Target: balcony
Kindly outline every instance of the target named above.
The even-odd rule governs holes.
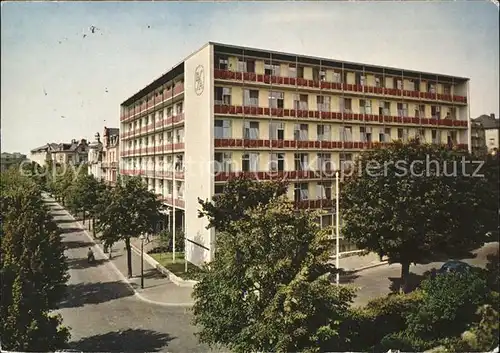
[[[185,117],[183,112],[179,114],[174,116],[167,117],[160,121],[156,121],[144,127],[138,128],[135,130],[123,133],[121,136],[121,140],[127,140],[133,137],[139,137],[145,135],[149,133],[154,132],[166,127],[183,122]]]
[[[158,105],[166,102],[180,95],[184,92],[184,83],[179,84],[174,86],[174,89],[164,90],[164,92],[161,96],[157,97],[156,96],[152,99],[145,103],[144,103],[139,107],[135,107],[129,111],[122,114],[120,118],[121,122],[127,121],[137,115],[148,110],[153,108]]]
[[[273,116],[283,118],[294,119],[299,118],[320,120],[349,121],[380,123],[392,123],[422,125],[432,125],[462,127],[467,127],[467,121],[463,120],[443,119],[434,119],[420,117],[394,116],[367,114],[347,112],[327,112],[315,110],[300,110],[292,109],[272,108],[252,107],[228,105],[214,105],[214,113],[220,115],[252,116],[261,117]]]
[[[230,81],[238,81],[253,82],[257,84],[266,84],[302,87],[305,89],[315,89],[350,92],[357,93],[364,93],[370,95],[380,95],[398,97],[402,96],[411,99],[439,101],[467,104],[467,99],[465,96],[445,94],[440,94],[407,90],[392,88],[385,88],[365,85],[355,84],[340,83],[325,81],[312,80],[301,78],[293,78],[260,74],[243,72],[238,72],[216,69],[214,71],[214,79]]]
[[[357,142],[351,141],[347,142],[337,141],[307,141],[285,140],[270,140],[258,139],[254,140],[242,139],[214,139],[214,148],[241,148],[245,147],[254,148],[261,148],[266,149],[273,148],[294,149],[298,148],[303,149],[369,149],[381,146],[384,142]]]
[[[248,172],[239,171],[231,172],[222,171],[214,173],[214,180],[217,182],[223,182],[242,176],[255,180],[285,180],[297,180],[295,179],[303,180],[326,179],[333,180],[335,177],[335,170],[331,169],[326,169],[324,170],[304,170],[300,171],[296,170],[286,171],[270,171]]]

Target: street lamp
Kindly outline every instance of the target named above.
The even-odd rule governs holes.
[[[336,184],[335,183],[336,201],[336,254],[336,271],[337,269],[336,278],[336,284],[338,287],[340,279],[339,266],[339,247],[340,249],[339,242],[339,174],[338,170],[335,174],[335,178]]]
[[[146,238],[144,234],[142,234],[138,237],[141,241],[141,279],[140,286],[141,284],[141,289],[144,289],[144,275],[143,262],[144,246],[144,242],[145,238]]]

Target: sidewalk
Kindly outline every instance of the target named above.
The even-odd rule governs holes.
[[[129,283],[140,299],[155,304],[167,306],[192,306],[194,301],[191,296],[193,288],[187,287],[181,287],[172,282],[169,278],[164,275],[144,260],[143,262],[144,274],[144,289],[140,289],[141,269],[141,257],[132,249],[132,278],[127,278],[127,255],[124,241],[119,241],[112,246],[112,256],[110,262],[120,274],[127,283]],[[97,239],[92,237],[92,231],[87,231],[88,236],[93,239],[96,244],[103,253],[103,258],[108,258],[109,254],[104,254],[103,247],[97,235]],[[84,225],[79,222],[82,228],[88,229],[88,222]],[[146,246],[144,250],[146,253]]]

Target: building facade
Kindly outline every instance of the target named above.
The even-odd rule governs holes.
[[[30,151],[30,160],[36,162],[41,166],[46,165],[48,161],[52,161],[54,164],[69,165],[67,164],[77,165],[87,163],[88,159],[88,151],[89,147],[87,142],[84,138],[79,141],[74,139],[69,143],[48,143],[45,145],[34,149]]]
[[[500,136],[500,124],[499,120],[495,118],[495,114],[488,115],[484,114],[472,120],[471,127],[471,138],[472,150],[475,155],[482,156],[486,154],[491,154],[495,155],[498,153],[498,149]]]
[[[102,171],[103,149],[103,145],[101,141],[100,142],[100,137],[99,133],[95,133],[95,138],[93,142],[89,144],[88,153],[88,174],[94,176],[95,179],[102,180]]]
[[[18,165],[23,162],[27,160],[27,156],[18,152],[11,153],[3,152],[1,154],[0,168],[1,172],[6,170],[13,166]]]
[[[172,218],[185,227],[188,260],[196,264],[211,260],[214,255],[215,229],[206,229],[207,221],[198,217],[198,198],[207,199],[221,192],[226,181],[242,172],[262,181],[286,177],[290,182],[288,195],[299,208],[322,208],[327,213],[319,220],[324,225],[332,225],[334,217],[332,184],[334,173],[364,150],[380,144],[417,137],[426,142],[466,148],[470,146],[468,106],[468,79],[464,78],[331,60],[214,43],[209,43],[121,104],[121,175],[140,175],[172,211]],[[349,251],[348,244],[342,242],[342,251]]]
[[[103,149],[102,172],[102,176],[105,181],[110,185],[115,185],[116,183],[119,170],[118,166],[119,164],[119,128],[110,128],[104,127],[103,142]]]

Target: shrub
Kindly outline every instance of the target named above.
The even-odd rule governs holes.
[[[171,230],[165,230],[160,233],[160,248],[165,249],[165,252],[173,252],[173,235]],[[184,232],[180,229],[177,229],[175,236],[175,246],[176,252],[183,252],[185,248]]]

